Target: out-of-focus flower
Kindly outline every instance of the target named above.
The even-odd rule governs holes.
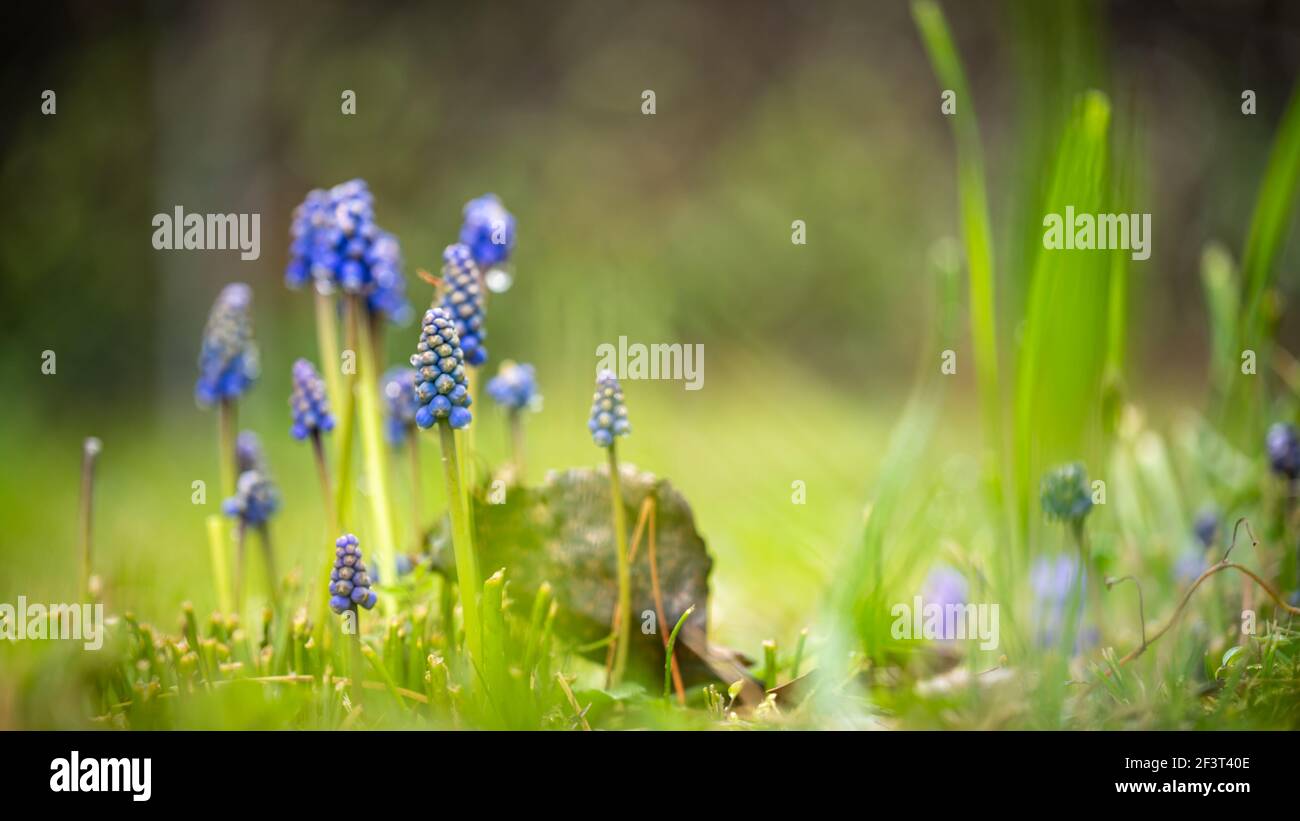
[[[228,516],[238,519],[247,526],[260,526],[265,524],[279,508],[279,497],[274,485],[262,470],[248,470],[241,473],[238,479],[235,495],[223,501],[223,512]]]
[[[1080,578],[1080,562],[1075,555],[1062,554],[1055,557],[1039,557],[1031,568],[1030,579],[1034,598],[1031,614],[1035,628],[1036,640],[1039,646],[1048,647],[1058,644],[1061,640],[1071,605],[1076,610],[1075,636],[1075,650],[1094,644],[1098,637],[1095,628],[1083,628],[1087,580],[1086,568]]]
[[[1193,527],[1194,533],[1201,546],[1207,549],[1214,545],[1218,539],[1220,524],[1220,515],[1216,508],[1206,508],[1201,511],[1196,518]]]
[[[324,381],[311,362],[305,359],[299,359],[293,364],[292,375],[292,390],[289,401],[292,412],[292,420],[291,434],[295,439],[303,440],[316,433],[329,431],[333,429],[335,421],[330,412]]]
[[[485,317],[485,306],[479,272],[468,247],[462,244],[455,244],[447,247],[444,252],[443,276],[446,288],[441,305],[455,321],[465,362],[472,366],[480,366],[487,361],[487,351],[483,344],[486,338]]]
[[[411,358],[411,365],[418,371],[417,400],[420,405],[414,418],[420,428],[430,428],[437,420],[446,419],[453,430],[469,426],[472,419],[464,366],[464,356],[454,323],[445,308],[437,307],[426,312],[416,353]]]
[[[199,373],[195,391],[196,398],[201,405],[208,406],[226,399],[237,399],[253,384],[259,373],[257,348],[253,338],[251,313],[252,291],[248,284],[232,283],[221,291],[211,310],[203,335],[198,363]]]
[[[1294,481],[1300,474],[1300,442],[1295,427],[1288,423],[1279,422],[1273,424],[1267,432],[1265,442],[1271,469],[1279,475]]]
[[[931,570],[924,583],[921,594],[924,606],[937,605],[942,613],[942,629],[940,638],[948,640],[957,638],[958,608],[966,604],[968,596],[968,587],[965,577],[951,567],[941,566]]]
[[[1043,478],[1041,485],[1041,502],[1043,510],[1049,517],[1072,523],[1081,522],[1090,512],[1092,504],[1089,482],[1083,465],[1079,463],[1069,463],[1050,470]]]
[[[535,368],[530,364],[518,364],[507,359],[501,365],[497,375],[488,382],[487,392],[499,404],[510,411],[520,411],[530,407],[540,398],[536,390]]]
[[[329,593],[331,597],[329,603],[332,610],[340,614],[357,606],[372,609],[377,601],[377,593],[371,589],[372,580],[362,559],[362,554],[357,537],[352,534],[347,534],[336,539],[336,557],[330,576]]]
[[[515,239],[515,218],[506,210],[498,197],[490,193],[467,202],[463,210],[464,219],[459,236],[459,241],[469,248],[477,265],[484,271],[507,260],[514,247]]]
[[[263,471],[265,466],[264,457],[260,441],[257,434],[250,430],[244,430],[239,433],[236,440],[236,459],[237,471],[241,473],[253,470]]]
[[[390,369],[384,374],[381,384],[381,389],[385,402],[385,434],[391,445],[398,446],[404,443],[407,437],[416,427],[415,416],[420,406],[417,391],[417,373],[413,368],[395,367]]]
[[[615,374],[609,370],[602,370],[597,376],[595,393],[588,426],[593,438],[593,442],[599,447],[610,447],[616,438],[630,434],[630,425],[621,387]]]
[[[296,289],[311,279],[322,293],[330,293],[337,289],[347,294],[364,296],[369,309],[401,325],[410,319],[411,311],[405,295],[405,281],[401,273],[401,252],[396,237],[380,228],[375,219],[372,195],[364,181],[356,179],[335,186],[327,191],[314,189],[296,209],[291,231],[290,261],[286,271],[286,284]]]

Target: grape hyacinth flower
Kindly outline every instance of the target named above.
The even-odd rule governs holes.
[[[417,373],[414,368],[398,367],[390,368],[383,376],[381,390],[385,400],[386,410],[386,437],[390,444],[397,447],[405,443],[416,427],[415,416],[420,406],[416,389],[417,385]]]
[[[619,381],[613,371],[603,370],[597,377],[595,394],[588,424],[594,443],[599,447],[611,447],[616,437],[624,436],[630,433],[630,425]]]
[[[256,433],[250,430],[244,430],[239,433],[236,442],[236,461],[238,472],[241,474],[247,471],[265,471],[265,460],[260,440]]]
[[[1041,504],[1048,517],[1072,524],[1081,523],[1091,510],[1093,504],[1087,476],[1083,466],[1078,463],[1070,463],[1058,467],[1050,471],[1045,475],[1041,484]]]
[[[481,270],[485,271],[506,261],[514,248],[515,238],[515,219],[504,207],[497,195],[489,193],[467,202],[463,210],[464,221],[460,230],[459,241],[472,252],[474,260]]]
[[[462,344],[451,316],[443,307],[432,307],[425,314],[416,353],[411,358],[411,364],[417,371],[417,400],[419,406],[415,414],[416,425],[421,429],[438,428],[452,529],[452,541],[465,631],[466,649],[472,658],[482,659],[483,645],[482,625],[479,614],[482,578],[479,574],[469,521],[469,503],[462,480],[455,431],[466,428],[473,419],[469,407],[472,403],[467,387]]]
[[[525,475],[524,452],[525,454],[522,418],[524,410],[535,408],[540,405],[541,397],[537,390],[534,366],[527,364],[518,364],[506,359],[501,365],[497,375],[487,383],[487,392],[497,403],[507,410],[509,422],[514,471],[518,480],[523,481]]]
[[[630,567],[627,542],[627,520],[621,485],[616,445],[617,438],[628,435],[630,431],[623,395],[617,377],[612,371],[602,370],[597,375],[595,392],[588,427],[595,444],[607,450],[618,583],[618,608],[615,618],[615,654],[609,677],[608,686],[616,686],[621,680],[626,668],[631,632],[631,598]]]
[[[198,363],[199,375],[195,390],[196,400],[204,406],[237,399],[247,391],[258,377],[258,353],[253,337],[251,312],[252,290],[247,284],[233,283],[226,286],[220,293],[212,308],[204,331]]]
[[[487,391],[494,401],[509,411],[516,412],[533,407],[539,398],[536,389],[535,368],[530,364],[518,364],[507,359],[501,365],[497,375],[488,382]]]
[[[322,189],[314,189],[308,193],[303,202],[295,208],[290,230],[291,238],[288,263],[285,273],[285,283],[291,289],[297,290],[313,279],[313,258],[317,242],[317,232],[324,229],[329,218],[330,193]]]
[[[931,571],[924,582],[921,595],[925,606],[937,605],[942,616],[940,639],[951,640],[958,638],[957,627],[958,609],[966,604],[968,597],[968,586],[965,577],[953,568],[946,566],[940,566]]]
[[[1193,531],[1197,539],[1203,548],[1209,550],[1218,540],[1220,524],[1220,514],[1216,508],[1205,508],[1196,517],[1193,527]]]
[[[377,593],[371,589],[372,581],[365,564],[357,537],[352,534],[347,534],[336,539],[336,556],[330,576],[328,591],[330,595],[329,606],[336,614],[341,614],[348,610],[355,610],[359,606],[368,610],[373,608],[377,601]]]
[[[485,363],[488,355],[483,343],[486,339],[485,310],[480,272],[468,246],[461,244],[452,244],[444,250],[443,276],[445,289],[441,305],[455,321],[466,364],[477,367]]]
[[[1053,558],[1041,557],[1034,562],[1030,574],[1033,602],[1031,617],[1035,627],[1035,640],[1039,647],[1051,647],[1060,643],[1064,637],[1063,631],[1068,627],[1074,637],[1073,650],[1078,651],[1097,642],[1100,634],[1093,628],[1084,628],[1083,610],[1079,603],[1086,597],[1087,583],[1087,569],[1081,570],[1080,560],[1072,555],[1062,554]],[[1070,624],[1070,612],[1075,620]]]
[[[331,414],[324,381],[310,361],[300,358],[294,363],[292,371],[292,390],[289,401],[292,412],[291,436],[300,441],[312,437],[318,439],[321,433],[331,431],[335,423]]]
[[[222,508],[224,513],[237,521],[236,591],[235,598],[237,606],[241,606],[245,571],[244,561],[246,537],[250,528],[259,534],[266,565],[268,582],[273,603],[278,607],[278,581],[268,527],[269,521],[279,508],[279,496],[275,487],[263,470],[249,470],[240,474],[235,494],[223,502]]]
[[[1279,422],[1273,424],[1267,432],[1265,443],[1271,469],[1275,473],[1293,482],[1300,476],[1300,439],[1294,426],[1288,423]]]
[[[466,383],[464,351],[454,323],[446,308],[430,308],[426,312],[416,353],[411,358],[411,365],[417,369],[419,383],[416,388],[418,408],[415,414],[416,425],[424,430],[432,427],[436,422],[445,420],[452,429],[466,428],[473,418],[469,408],[471,402]]]

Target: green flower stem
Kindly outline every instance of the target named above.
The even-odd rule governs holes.
[[[319,351],[326,384],[327,395],[331,408],[337,409],[341,407],[342,388],[340,367],[341,363],[338,346],[338,332],[335,302],[332,296],[315,291],[315,317]]]
[[[268,525],[263,524],[258,527],[258,534],[266,567],[267,579],[273,609],[278,612],[280,608],[279,593],[279,579],[274,558],[274,554]]]
[[[516,482],[521,485],[526,484],[525,469],[525,442],[523,428],[522,412],[513,408],[509,413],[509,422],[511,441],[512,460],[514,465]]]
[[[207,517],[206,524],[214,585],[219,609],[224,613],[231,613],[233,604],[228,571],[228,555],[225,544],[225,523],[220,515],[212,514]]]
[[[236,526],[235,594],[235,605],[237,612],[242,613],[244,603],[245,555],[247,529],[242,520]]]
[[[801,630],[797,644],[791,671],[790,675],[792,680],[798,678],[808,636],[808,629],[805,628]]]
[[[630,568],[628,556],[626,513],[624,507],[615,442],[609,446],[608,453],[611,499],[616,552],[618,589],[617,634],[614,662],[610,677],[610,686],[615,686],[621,682],[626,669],[631,631],[631,597]]]
[[[348,300],[344,302],[346,343],[347,350],[353,353],[353,368],[339,384],[342,395],[341,404],[338,408],[338,424],[335,436],[337,451],[337,484],[335,488],[335,508],[339,521],[340,528],[345,528],[351,520],[352,464],[356,423],[356,352],[358,347],[357,324],[353,317],[356,307],[354,300]]]
[[[364,681],[364,666],[360,622],[360,609],[354,603],[349,609],[352,615],[353,634],[345,637],[349,645],[351,690],[351,698],[354,704],[361,705],[363,701]]]
[[[664,699],[670,698],[672,685],[672,663],[676,639],[683,625],[695,609],[695,605],[691,605],[680,617],[670,634],[665,650],[666,654],[665,661],[663,695]]]
[[[238,478],[237,473],[236,449],[237,407],[233,399],[226,398],[221,400],[218,414],[219,428],[218,432],[219,454],[219,466],[222,497],[228,498],[234,495]]]
[[[100,446],[98,440],[88,438],[83,445],[83,458],[81,492],[79,517],[80,521],[81,560],[81,594],[89,601],[92,596],[92,576],[93,572],[92,537],[93,498],[95,467]]]
[[[442,451],[442,461],[447,489],[448,506],[452,525],[452,538],[465,630],[467,650],[472,658],[481,660],[483,647],[479,611],[481,581],[468,520],[468,504],[460,478],[460,469],[454,432],[445,418],[437,423]]]
[[[419,436],[413,432],[408,438],[409,461],[411,470],[411,488],[414,540],[414,548],[417,553],[421,552],[423,533],[422,527],[424,498],[422,478],[421,461],[419,446]]]
[[[364,317],[360,297],[352,296],[350,300],[350,321],[356,324],[358,341],[357,359],[358,371],[357,401],[362,434],[362,444],[369,490],[369,498],[376,535],[376,562],[381,578],[390,582],[396,579],[396,545],[388,485],[389,475],[383,438],[378,379],[375,369],[378,361],[371,323]],[[383,597],[384,612],[391,612],[394,605],[393,597]]]
[[[312,429],[311,438],[315,464],[322,491],[322,500],[326,516],[327,531],[331,539],[336,538],[342,533],[338,516],[334,506],[334,495],[323,444],[319,430]]]
[[[764,679],[765,689],[770,690],[774,689],[778,686],[777,653],[777,646],[774,640],[769,639],[762,642],[762,646],[764,653]]]

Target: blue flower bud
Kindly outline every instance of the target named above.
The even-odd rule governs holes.
[[[239,519],[243,524],[250,526],[264,525],[279,508],[279,497],[274,485],[261,470],[247,470],[240,474],[237,483],[235,495],[223,501],[223,512],[230,517]]]
[[[447,246],[444,253],[443,279],[447,286],[440,305],[455,322],[463,354],[462,360],[473,367],[486,363],[488,353],[483,344],[486,338],[485,309],[480,271],[468,247],[464,243]]]
[[[236,460],[238,473],[253,470],[265,471],[265,462],[260,440],[252,430],[244,430],[239,433],[236,440]]]
[[[538,398],[534,367],[530,364],[518,364],[506,359],[501,365],[497,375],[489,381],[486,392],[499,404],[510,411],[520,411],[533,405]]]
[[[311,363],[305,359],[298,359],[294,364],[292,371],[292,390],[289,400],[293,419],[291,434],[295,439],[303,440],[316,433],[329,431],[333,429],[335,422],[330,412],[324,381]]]
[[[1272,425],[1266,435],[1266,447],[1271,468],[1273,472],[1290,480],[1295,480],[1300,474],[1300,442],[1295,427],[1288,423],[1279,422]]]
[[[331,575],[331,581],[328,591],[331,597],[329,603],[332,610],[339,614],[358,605],[367,609],[372,609],[377,601],[377,595],[371,588],[371,580],[366,571],[366,566],[361,557],[362,553],[356,535],[346,534],[336,540],[336,557]]]
[[[385,400],[386,436],[391,445],[401,446],[416,425],[416,415],[420,408],[417,386],[418,375],[414,369],[394,366],[385,373],[381,383],[381,391]]]
[[[430,428],[438,419],[446,419],[453,429],[466,427],[473,417],[468,409],[470,403],[465,387],[466,379],[462,364],[464,355],[456,329],[449,313],[442,307],[428,309],[424,317],[417,351],[411,358],[411,365],[417,370],[417,397],[420,407],[415,414],[415,423],[421,428]],[[450,374],[441,370],[439,352],[447,353],[456,363]]]
[[[1092,504],[1090,488],[1084,466],[1079,463],[1069,463],[1050,470],[1043,478],[1041,485],[1041,505],[1048,517],[1071,523],[1082,522],[1091,510]]]
[[[514,247],[515,239],[515,219],[504,207],[497,195],[487,194],[467,202],[463,210],[464,219],[459,235],[459,242],[469,249],[475,262],[483,271],[507,260]]]
[[[252,291],[245,283],[232,283],[223,289],[212,307],[203,336],[198,363],[199,375],[195,391],[197,401],[205,407],[227,399],[236,399],[252,386],[258,375],[258,351],[253,339],[251,313]]]
[[[620,384],[615,374],[608,370],[602,370],[597,377],[596,386],[588,427],[594,442],[598,447],[608,447],[613,444],[615,438],[629,434],[631,430]]]

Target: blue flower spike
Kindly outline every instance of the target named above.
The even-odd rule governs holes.
[[[363,180],[355,179],[326,190],[312,190],[296,209],[291,229],[290,260],[285,273],[286,285],[298,289],[311,280],[319,292],[327,294],[340,290],[347,294],[364,296],[368,309],[400,325],[409,320],[412,311],[406,299],[400,247],[395,236],[383,230],[375,220],[372,194]]]
[[[333,429],[335,421],[330,411],[324,381],[311,362],[305,359],[299,359],[293,364],[292,375],[292,389],[289,401],[292,412],[291,436],[300,441]]]
[[[501,365],[497,375],[488,382],[487,391],[494,401],[512,413],[534,408],[541,398],[537,391],[535,368],[530,364],[519,364],[506,359]]]
[[[482,277],[469,247],[463,244],[452,244],[444,250],[443,276],[445,289],[441,305],[454,320],[466,364],[477,367],[486,363],[488,353],[483,344],[486,338],[485,316]]]
[[[588,427],[594,442],[598,447],[610,447],[616,438],[628,435],[631,431],[630,425],[621,387],[615,374],[609,370],[603,370],[597,375],[596,386]]]
[[[1275,474],[1294,482],[1300,475],[1300,439],[1294,426],[1289,423],[1278,422],[1273,424],[1267,432],[1265,442],[1271,469]]]
[[[1043,510],[1048,517],[1072,524],[1080,525],[1093,507],[1090,485],[1083,465],[1077,462],[1059,466],[1049,471],[1044,477],[1041,484],[1041,502]]]
[[[235,495],[223,501],[223,512],[248,527],[263,527],[279,509],[279,498],[275,487],[262,469],[245,470],[238,477]]]
[[[398,366],[388,370],[381,381],[381,391],[385,404],[385,433],[389,443],[395,447],[401,446],[416,427],[415,416],[420,407],[417,391],[418,373],[413,369]]]
[[[424,317],[417,351],[410,360],[417,373],[416,395],[419,406],[415,414],[415,423],[419,428],[428,429],[441,420],[446,420],[453,430],[467,427],[472,419],[464,365],[465,357],[455,325],[449,313],[442,307],[428,309]]]
[[[252,386],[259,374],[258,353],[253,337],[251,312],[252,290],[247,284],[231,283],[221,291],[210,312],[202,339],[198,363],[199,375],[195,390],[196,399],[202,406],[210,406],[226,400],[236,400]]]
[[[362,558],[362,554],[357,537],[352,534],[346,534],[336,540],[336,556],[330,575],[330,583],[328,589],[330,597],[329,604],[334,613],[341,614],[350,609],[354,610],[359,606],[368,610],[373,608],[377,602],[377,594],[372,588],[372,579]]]
[[[471,251],[475,262],[484,271],[507,261],[515,245],[515,219],[504,207],[500,199],[494,194],[489,193],[467,202],[463,210],[464,218],[458,240]]]

